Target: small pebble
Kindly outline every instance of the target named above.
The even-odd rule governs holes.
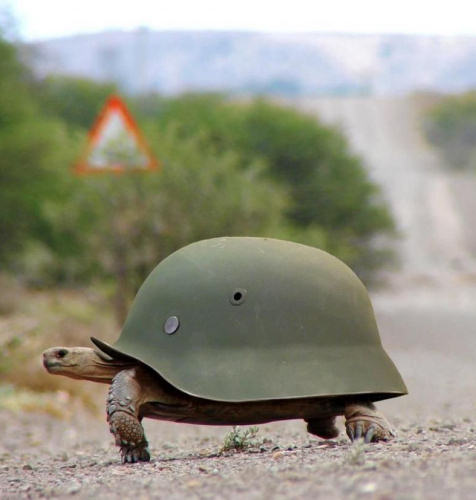
[[[372,482],[364,485],[360,488],[360,491],[363,493],[372,493],[376,491],[377,487],[376,483]]]

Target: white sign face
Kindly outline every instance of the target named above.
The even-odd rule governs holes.
[[[148,150],[132,117],[122,101],[114,96],[109,99],[91,131],[88,145],[81,161],[76,167],[77,173],[85,173],[97,171],[122,171],[136,169],[153,169],[157,167],[157,163]]]
[[[121,113],[117,110],[112,110],[108,115],[95,144],[90,152],[87,162],[90,167],[104,169],[118,167],[127,168],[146,168],[150,160],[142,150],[136,136],[129,130]]]

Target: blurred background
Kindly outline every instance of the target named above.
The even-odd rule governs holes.
[[[223,235],[256,235],[288,239],[322,248],[343,259],[369,286],[384,344],[408,385],[410,396],[381,405],[395,415],[473,415],[476,408],[476,260],[476,21],[465,2],[437,5],[432,2],[303,2],[176,2],[166,7],[138,0],[126,8],[114,2],[84,1],[72,8],[71,2],[19,0],[0,3],[0,406],[15,411],[36,410],[67,418],[77,405],[102,415],[102,392],[95,393],[90,384],[49,376],[41,366],[40,351],[54,345],[89,345],[90,334],[114,342],[131,301],[144,278],[161,259],[191,241]],[[120,93],[135,118],[160,168],[152,171],[76,176],[73,167],[86,147],[87,134],[108,96]]]

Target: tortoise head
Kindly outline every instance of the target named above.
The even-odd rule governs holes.
[[[43,351],[43,364],[48,373],[61,375],[76,379],[81,379],[99,382],[111,383],[113,377],[121,370],[125,367],[125,363],[114,359],[107,355],[91,348],[81,347],[53,347]]]

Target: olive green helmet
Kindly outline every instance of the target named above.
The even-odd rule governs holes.
[[[368,395],[373,401],[406,394],[407,390],[396,368],[383,349],[366,289],[354,273],[341,261],[325,252],[308,246],[274,239],[241,237],[223,237],[193,243],[175,252],[161,262],[152,272],[139,290],[119,338],[113,347],[92,338],[95,344],[113,357],[128,356],[141,361],[153,369],[174,387],[190,395],[221,401],[235,402],[322,396]]]

